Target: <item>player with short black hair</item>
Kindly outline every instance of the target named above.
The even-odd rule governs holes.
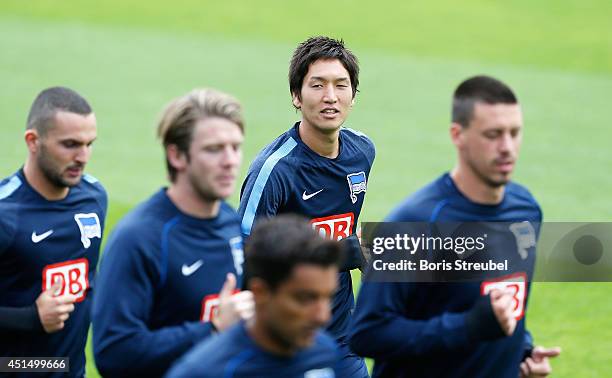
[[[174,100],[166,108],[157,127],[165,151],[170,186],[159,191],[123,218],[115,228],[106,246],[100,269],[99,283],[93,306],[93,340],[96,363],[101,374],[111,376],[162,376],[174,361],[198,342],[218,331],[222,331],[242,318],[247,318],[253,314],[252,294],[247,291],[237,293],[236,288],[241,286],[243,257],[240,221],[236,212],[223,200],[232,194],[242,155],[243,127],[242,108],[238,101],[225,93],[209,89],[197,89]]]
[[[93,177],[82,172],[90,159],[92,146],[97,134],[96,118],[88,102],[73,90],[63,87],[52,87],[42,91],[33,102],[28,118],[25,134],[28,155],[24,167],[0,182],[0,295],[0,357],[69,357],[69,376],[83,376],[85,372],[85,346],[90,320],[91,291],[94,286],[96,269],[107,206],[107,195],[101,184]],[[51,373],[50,376],[65,376],[65,373]]]
[[[250,167],[242,188],[239,212],[242,217],[242,234],[247,237],[257,220],[285,213],[294,213],[306,216],[320,233],[333,240],[340,240],[347,245],[347,258],[340,270],[338,291],[334,299],[332,310],[332,319],[326,329],[337,339],[344,356],[340,367],[346,376],[369,376],[364,361],[349,350],[346,338],[354,303],[350,270],[360,268],[363,262],[361,246],[356,235],[356,228],[367,188],[367,181],[375,156],[374,144],[365,134],[342,126],[352,109],[357,90],[359,70],[356,57],[341,41],[326,37],[312,37],[300,44],[294,52],[289,68],[289,84],[293,106],[301,111],[301,120],[261,151]]]
[[[350,344],[357,353],[375,359],[373,377],[453,377],[457,376],[490,377],[545,376],[551,371],[548,359],[559,354],[559,349],[533,348],[531,336],[525,327],[525,315],[533,269],[508,276],[462,283],[362,282],[351,331]],[[504,227],[516,227],[519,231],[491,249],[500,251],[530,267],[535,264],[535,244],[542,219],[540,206],[526,188],[510,180],[522,141],[523,120],[520,106],[508,86],[491,77],[477,76],[464,81],[456,90],[453,101],[453,119],[449,134],[459,156],[455,168],[410,196],[386,217],[386,222],[427,222],[431,223],[496,222]],[[531,240],[524,256],[519,253],[519,239]]]
[[[169,377],[333,377],[340,356],[333,339],[320,330],[331,317],[331,300],[337,284],[338,266],[342,257],[341,244],[320,238],[305,219],[291,215],[282,215],[258,223],[246,244],[246,268],[249,273],[248,287],[254,293],[255,315],[250,321],[242,322],[216,338],[205,341],[188,353],[169,373]]]
[[[453,95],[452,110],[451,121],[465,128],[468,127],[474,112],[475,104],[479,103],[492,105],[497,104],[517,104],[518,101],[512,89],[502,82],[490,76],[479,75],[470,78],[461,83],[456,89]]]

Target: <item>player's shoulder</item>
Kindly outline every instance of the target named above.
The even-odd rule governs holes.
[[[519,201],[531,204],[537,206],[539,206],[537,201],[530,191],[529,191],[527,187],[518,183],[514,182],[509,182],[506,187],[506,195],[514,201]]]
[[[16,173],[5,178],[0,181],[0,209],[3,205],[6,206],[15,201],[20,188],[24,185],[21,177]]]
[[[278,137],[260,151],[249,168],[247,176],[247,180],[255,180],[259,177],[266,178],[266,181],[270,180],[278,180],[282,182],[285,179],[292,176],[295,171],[295,167],[300,165],[302,157],[297,148],[299,144],[296,139],[295,132],[292,128]]]
[[[363,145],[370,148],[374,148],[374,143],[368,135],[361,131],[351,128],[343,126],[340,130],[341,135],[346,138],[350,141],[359,144]]]
[[[165,210],[165,204],[162,197],[163,193],[157,192],[146,200],[140,203],[126,214],[117,224],[114,228],[111,238],[126,238],[130,240],[146,240],[151,238],[154,240],[160,239],[165,226],[171,222],[174,215]]]
[[[78,188],[77,192],[71,189],[71,195],[75,195],[79,198],[93,198],[97,203],[98,201],[100,207],[106,211],[108,204],[108,196],[106,190],[100,181],[95,177],[89,174],[83,174],[80,183],[78,184]]]
[[[101,196],[106,198],[107,195],[106,190],[100,181],[95,177],[89,174],[83,174],[82,179],[80,185],[82,185],[83,189],[88,192],[95,196]]]
[[[336,342],[333,337],[326,332],[321,330],[316,333],[314,344],[313,342],[313,347],[317,348],[319,351],[334,352],[337,350],[338,346]]]
[[[342,127],[340,130],[341,138],[347,142],[351,145],[358,151],[363,152],[371,163],[373,162],[376,152],[375,146],[371,138],[364,133],[360,131],[347,127]]]
[[[386,218],[385,221],[390,222],[426,222],[430,221],[435,213],[437,208],[443,205],[447,198],[443,189],[445,175],[443,175],[419,189],[407,197],[397,206],[396,206]]]
[[[543,217],[542,210],[538,202],[529,190],[524,186],[515,182],[511,182],[506,185],[505,198],[505,202],[508,207],[513,209],[520,210],[525,215],[530,214],[541,221]]]
[[[187,377],[192,376],[209,377],[218,376],[220,372],[226,371],[229,365],[245,362],[243,357],[249,357],[245,354],[251,354],[252,350],[245,342],[247,337],[240,323],[221,333],[210,336],[203,340],[183,356],[172,368],[166,377]]]
[[[221,201],[221,203],[218,216],[220,225],[224,225],[225,226],[234,224],[235,225],[239,225],[241,221],[240,217],[236,210],[228,203],[225,201]]]
[[[16,174],[14,174],[0,181],[0,214],[3,214],[0,217],[0,253],[10,245],[14,234],[17,227],[19,210],[19,190],[22,186],[22,179]]]

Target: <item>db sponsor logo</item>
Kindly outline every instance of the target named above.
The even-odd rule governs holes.
[[[204,297],[202,301],[202,307],[200,319],[203,322],[209,322],[217,316],[218,312],[219,302],[220,304],[219,295],[217,294],[212,294]],[[239,290],[234,290],[233,295],[241,291]]]
[[[61,296],[69,294],[77,296],[76,302],[80,302],[84,300],[88,287],[89,289],[88,272],[89,265],[87,258],[82,258],[45,266],[42,273],[42,290],[45,291],[52,287],[57,280],[61,278],[62,284],[61,289],[54,294],[57,296]]]
[[[524,315],[524,309],[527,292],[527,278],[526,274],[522,272],[502,277],[496,280],[486,281],[481,284],[481,295],[487,295],[494,289],[512,294],[513,299],[513,315],[518,322]]]
[[[354,216],[352,212],[313,219],[312,218],[311,223],[314,229],[319,232],[320,235],[326,238],[337,241],[345,238],[351,236],[354,222]]]

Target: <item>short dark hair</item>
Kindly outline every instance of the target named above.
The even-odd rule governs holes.
[[[301,98],[300,94],[303,82],[306,75],[311,64],[320,59],[338,59],[349,73],[349,77],[351,82],[353,98],[355,97],[359,83],[359,67],[357,58],[350,50],[345,47],[342,39],[338,40],[323,36],[317,36],[310,38],[299,44],[294,52],[290,63],[289,74],[289,85],[291,94]]]
[[[474,106],[477,102],[493,105],[494,104],[517,104],[518,100],[510,87],[501,81],[489,76],[479,75],[470,78],[462,82],[456,89],[453,96],[452,113],[452,122],[460,124],[464,128],[468,126],[473,116]]]
[[[88,102],[74,90],[64,87],[57,86],[48,88],[39,93],[32,105],[27,120],[26,129],[34,129],[43,135],[47,132],[51,125],[53,119],[57,112],[63,111],[83,115],[92,114],[92,110]]]
[[[238,100],[226,93],[211,88],[197,88],[184,95],[173,100],[167,105],[159,121],[157,130],[158,136],[162,141],[164,148],[174,144],[180,152],[185,154],[188,162],[190,158],[188,152],[191,144],[194,128],[199,121],[216,117],[225,119],[237,125],[244,134],[244,123],[241,105]],[[166,155],[166,164],[170,180],[174,183],[178,172],[171,164]]]
[[[323,267],[338,266],[344,256],[341,243],[323,238],[313,228],[307,220],[297,215],[284,214],[258,222],[245,245],[245,269],[247,279],[260,278],[273,290],[290,277],[295,267],[301,264],[309,264]]]

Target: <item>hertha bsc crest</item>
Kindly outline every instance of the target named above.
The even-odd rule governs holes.
[[[237,236],[230,239],[229,242],[231,249],[233,259],[235,268],[238,275],[242,275],[243,273],[244,254],[243,251],[243,241],[241,236]]]
[[[522,259],[525,260],[528,256],[528,249],[536,246],[536,238],[535,231],[531,223],[527,221],[520,222],[514,223],[509,226],[510,231],[514,234],[516,241],[517,246],[517,250]]]
[[[78,225],[81,235],[81,241],[84,247],[89,248],[91,244],[90,239],[95,238],[101,238],[101,228],[99,219],[96,213],[80,213],[74,215],[74,219]]]
[[[365,193],[367,188],[366,177],[365,173],[363,172],[354,173],[347,175],[347,180],[349,185],[350,191],[350,197],[353,204],[357,202],[357,194],[364,192]]]

